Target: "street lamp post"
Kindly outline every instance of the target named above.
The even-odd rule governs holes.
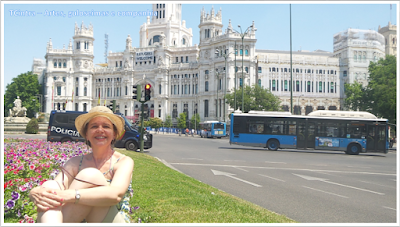
[[[219,121],[218,110],[219,102],[218,97],[218,93],[219,77],[219,73],[220,72],[216,71],[216,78],[217,84],[215,85],[217,85],[216,89],[217,95],[216,110],[216,113],[217,121]]]
[[[225,110],[226,112],[226,105],[225,107],[226,102],[225,100],[226,94],[227,88],[226,90],[227,82],[227,58],[230,57],[228,56],[234,52],[226,53],[226,50],[230,51],[227,49],[226,48],[225,52],[221,51],[222,54],[222,58],[223,56],[225,60],[225,81],[224,98],[224,114],[223,112],[224,118],[224,122],[226,122],[226,118],[225,120],[226,115]],[[216,49],[216,53],[217,55],[220,51],[219,49]],[[235,82],[235,90],[236,88],[236,81]],[[235,43],[235,49],[236,47],[236,41]],[[235,107],[233,108],[236,108],[236,104],[235,102]],[[234,79],[236,80],[236,78]]]
[[[250,28],[253,28],[253,25],[249,26],[245,31],[243,34],[242,29],[240,25],[237,26],[240,28],[240,32],[233,30],[238,33],[241,37],[242,41],[242,73],[242,112],[244,112],[244,74],[243,70],[244,54],[244,38],[248,33]]]

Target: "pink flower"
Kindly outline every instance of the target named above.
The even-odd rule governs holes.
[[[28,189],[24,186],[20,186],[19,189],[20,191],[24,192]]]
[[[30,170],[34,170],[35,169],[35,165],[33,164],[32,164],[29,166]]]

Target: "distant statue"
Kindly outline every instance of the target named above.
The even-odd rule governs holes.
[[[17,96],[17,100],[16,98],[14,102],[14,107],[11,109],[9,109],[10,117],[26,117],[26,113],[27,109],[24,107],[22,107],[22,102],[19,98],[19,96]]]

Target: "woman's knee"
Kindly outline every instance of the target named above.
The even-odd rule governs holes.
[[[71,186],[76,186],[76,184],[79,184],[80,186],[87,187],[92,187],[98,185],[107,185],[107,182],[104,176],[98,169],[94,168],[84,168],[86,169],[82,169],[76,176],[75,179],[72,183]],[[87,181],[85,182],[81,182],[83,181]],[[78,181],[81,180],[83,180],[82,181]],[[89,182],[91,183],[86,183]]]
[[[57,181],[53,180],[47,180],[49,181],[45,181],[41,186],[42,187],[54,189],[62,189]]]

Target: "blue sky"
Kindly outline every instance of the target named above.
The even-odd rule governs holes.
[[[73,36],[75,22],[80,26],[83,21],[87,27],[91,22],[94,28],[94,63],[96,64],[104,62],[104,36],[107,32],[109,36],[109,43],[108,50],[115,52],[124,50],[126,37],[130,34],[133,46],[139,47],[139,27],[146,21],[146,17],[140,16],[135,17],[109,16],[68,16],[69,11],[106,11],[110,12],[127,11],[144,11],[151,10],[151,3],[123,2],[119,4],[106,4],[110,2],[85,2],[85,4],[64,4],[67,2],[54,2],[54,4],[29,2],[22,4],[16,4],[19,2],[2,2],[2,23],[2,69],[3,95],[7,84],[12,83],[12,78],[31,70],[33,58],[39,58],[44,59],[46,52],[46,45],[51,37],[54,48],[62,49],[64,43],[67,49],[70,40]],[[348,3],[344,2],[316,1],[312,2],[293,2],[291,7],[292,13],[292,51],[305,50],[313,51],[318,49],[333,52],[333,35],[348,28],[368,29],[377,30],[379,25],[384,28],[390,20],[392,24],[397,24],[397,10],[398,6],[395,1],[357,2]],[[236,2],[216,2],[217,4],[209,4],[209,2],[182,2],[182,19],[186,21],[186,27],[193,29],[193,44],[199,44],[199,30],[200,12],[203,7],[209,13],[213,5],[216,12],[222,8],[223,30],[227,27],[230,18],[235,29],[239,23],[244,28],[249,27],[254,20],[256,28],[257,49],[290,50],[290,25],[289,2],[254,2],[243,4]],[[36,12],[36,16],[20,16],[10,12],[14,10]],[[63,12],[65,16],[46,16],[38,14],[47,11]],[[391,11],[389,3],[393,3]]]

